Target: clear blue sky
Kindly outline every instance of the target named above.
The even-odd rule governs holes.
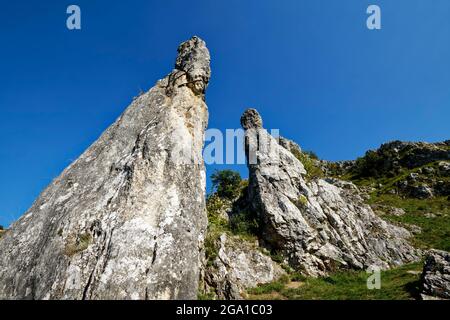
[[[7,225],[16,219],[29,207],[45,186],[86,149],[125,108],[142,87],[145,91],[172,69],[177,45],[193,35],[198,35],[206,41],[211,52],[213,73],[207,97],[210,113],[210,128],[239,128],[239,116],[248,107],[255,107],[261,112],[267,128],[279,128],[281,135],[294,139],[305,149],[315,150],[320,157],[333,160],[352,159],[388,140],[394,139],[436,141],[450,139],[450,0],[339,0],[296,0],[266,1],[262,0],[118,1],[85,0],[23,1],[2,1],[0,12],[0,164],[2,175],[0,186],[0,224]],[[365,25],[368,4],[378,4],[382,10],[382,31],[369,31]],[[82,12],[82,31],[66,30],[66,7],[71,4],[80,5]],[[245,165],[234,168],[246,175]],[[209,174],[217,167],[208,167]]]

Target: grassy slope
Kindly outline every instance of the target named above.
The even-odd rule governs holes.
[[[391,216],[387,215],[382,218],[401,225],[415,225],[421,228],[422,232],[414,235],[413,244],[422,249],[428,249],[433,248],[448,251],[450,251],[450,202],[445,198],[437,198],[420,200],[418,199],[403,199],[396,196],[388,195],[371,196],[370,203],[375,204],[381,204],[401,208],[405,210],[405,214],[401,216]]]
[[[339,272],[323,278],[305,278],[298,281],[291,281],[299,278],[295,275],[291,275],[289,279],[284,279],[249,290],[247,298],[252,299],[291,299],[314,300],[342,300],[346,299],[359,300],[406,300],[418,298],[420,272],[422,268],[422,263],[413,263],[396,269],[385,271],[381,273],[381,289],[377,290],[371,290],[367,289],[367,280],[369,275],[364,271],[353,271]]]
[[[399,300],[418,299],[420,273],[422,269],[421,262],[382,272],[381,277],[381,290],[368,290],[366,282],[369,275],[364,271],[342,271],[323,278],[306,278],[298,279],[297,274],[292,274],[287,278],[249,290],[248,299],[323,299],[332,300],[353,299],[357,300],[366,299]],[[398,224],[403,225],[415,225],[421,228],[422,232],[414,235],[412,241],[415,246],[424,249],[433,248],[450,251],[450,201],[445,198],[438,198],[422,200],[402,198],[398,196],[385,194],[394,186],[396,182],[405,178],[409,173],[419,171],[416,169],[405,171],[398,176],[390,178],[386,177],[363,179],[354,179],[350,176],[340,178],[354,181],[357,185],[364,186],[381,184],[382,188],[372,194],[368,204],[381,204],[405,209],[405,214],[401,216],[390,216],[386,215],[382,218]],[[435,163],[427,165],[435,166]]]

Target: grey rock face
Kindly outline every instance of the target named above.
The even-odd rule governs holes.
[[[204,42],[195,37],[180,45],[175,69],[146,93],[137,98],[105,133],[44,190],[32,206],[10,229],[0,241],[0,298],[26,299],[196,299],[204,234],[207,224],[205,208],[205,172],[201,153],[208,116],[207,107],[203,100],[203,94],[209,80],[209,54]]]
[[[244,298],[242,294],[246,289],[255,287],[259,284],[268,283],[277,279],[285,274],[284,270],[267,256],[260,252],[256,245],[252,245],[242,239],[229,237],[224,232],[219,239],[219,249],[217,258],[214,260],[213,265],[206,268],[205,274],[205,278],[207,285],[215,291],[219,299],[236,300]]]
[[[384,157],[385,157],[384,170],[391,170],[400,167],[412,168],[419,167],[434,161],[445,160],[450,160],[450,150],[448,144],[445,142],[434,143],[418,142],[411,142],[393,141],[388,143],[383,144],[376,152]]]
[[[305,181],[306,172],[301,162],[287,149],[282,146],[262,128],[247,119],[261,119],[253,109],[242,116],[243,127],[246,128],[246,152],[255,152],[256,161],[248,164],[249,170],[249,201],[258,214],[262,228],[261,238],[265,246],[284,255],[291,266],[313,276],[324,275],[338,267],[353,268],[362,268],[374,265],[384,269],[418,259],[416,253],[406,240],[411,234],[405,229],[387,223],[374,214],[371,208],[363,202],[356,186],[351,183],[334,179]],[[263,121],[257,120],[258,125]]]
[[[424,185],[414,186],[410,187],[410,195],[415,198],[421,199],[425,199],[432,198],[433,196],[433,191],[428,185],[422,184]]]
[[[450,176],[450,162],[442,161],[438,163],[439,168],[439,172],[444,176]]]
[[[426,259],[422,275],[423,290],[422,297],[424,300],[435,299],[450,299],[450,253],[448,252],[437,250],[429,250],[426,255]]]
[[[279,137],[279,144],[286,149],[292,152],[296,152],[299,153],[301,152],[301,148],[298,144],[293,141],[283,137]]]

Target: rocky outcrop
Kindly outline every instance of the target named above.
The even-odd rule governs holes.
[[[365,156],[353,161],[330,162],[321,160],[320,165],[321,169],[328,175],[339,176],[350,176],[356,179],[365,179],[369,178],[378,179],[384,178],[385,182],[391,180],[395,184],[386,186],[375,184],[373,187],[381,192],[406,197],[422,199],[427,199],[435,197],[450,197],[450,143],[448,139],[447,141],[435,143],[415,142],[407,142],[395,141],[383,144],[380,148],[366,152]]]
[[[196,36],[180,45],[174,70],[146,93],[136,98],[120,117],[73,163],[45,189],[32,206],[10,229],[0,241],[0,298],[26,299],[196,299],[203,239],[207,223],[205,208],[205,172],[201,154],[208,116],[204,93],[210,77],[210,57],[204,42]]]
[[[206,291],[213,291],[218,299],[222,299],[233,300],[242,299],[246,289],[255,287],[260,284],[270,283],[285,274],[284,270],[269,257],[261,252],[257,245],[252,244],[237,237],[233,237],[223,233],[218,240],[218,252],[217,256],[211,265],[206,267],[205,274],[205,279]]]
[[[384,166],[385,170],[394,169],[400,167],[413,168],[422,166],[435,161],[446,160],[450,160],[450,140],[436,143],[416,142],[409,142],[395,141],[384,144],[377,150],[378,155],[383,155],[385,159]]]
[[[450,253],[448,252],[437,250],[431,250],[427,252],[422,277],[422,297],[424,300],[437,299],[450,299]]]
[[[360,196],[357,187],[351,183],[333,179],[314,179],[310,181],[305,180],[306,171],[303,165],[284,144],[280,145],[262,126],[262,120],[256,110],[250,109],[243,114],[241,121],[243,127],[246,131],[246,149],[249,171],[249,202],[258,214],[261,228],[261,238],[263,245],[272,250],[283,254],[290,265],[307,274],[315,276],[324,275],[337,268],[363,268],[374,265],[384,269],[417,259],[416,251],[406,241],[411,236],[407,230],[387,223],[378,217]]]

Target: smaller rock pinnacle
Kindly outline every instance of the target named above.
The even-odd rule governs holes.
[[[262,128],[263,123],[260,115],[256,109],[250,108],[245,111],[241,117],[240,122],[242,127],[246,130],[253,128]]]

